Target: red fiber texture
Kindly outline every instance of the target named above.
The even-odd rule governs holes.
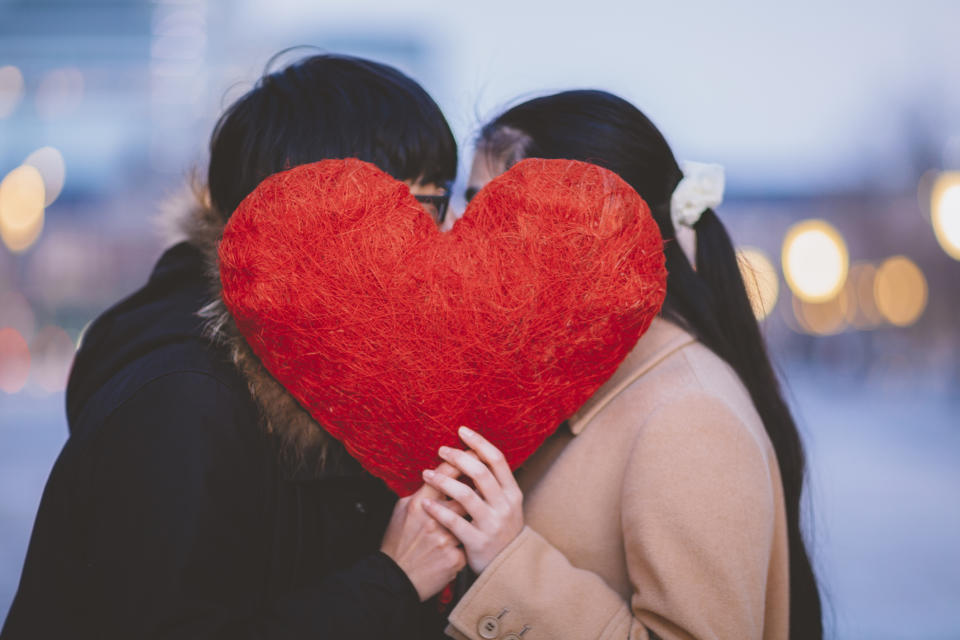
[[[400,495],[409,495],[422,484],[421,470],[437,466],[440,445],[462,446],[455,432],[460,425],[471,426],[498,446],[515,469],[610,377],[660,310],[667,287],[661,236],[644,200],[614,172],[578,161],[529,159],[519,163],[479,192],[450,232],[441,233],[403,184],[366,162],[328,159],[270,176],[242,202],[227,224],[219,250],[223,297],[241,332],[267,369],[362,465]]]

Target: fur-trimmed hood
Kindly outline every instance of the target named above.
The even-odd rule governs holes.
[[[209,286],[210,300],[198,313],[206,321],[205,334],[216,344],[226,348],[231,360],[246,382],[250,392],[260,410],[264,427],[279,440],[285,462],[293,476],[316,475],[327,469],[329,464],[340,460],[345,452],[341,444],[326,432],[277,380],[268,372],[239,331],[233,318],[223,300],[218,258],[218,248],[227,219],[213,207],[205,190],[193,187],[188,194],[173,199],[167,203],[160,219],[162,229],[171,241],[187,241],[203,253],[205,276]]]

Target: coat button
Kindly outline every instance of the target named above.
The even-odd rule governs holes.
[[[502,640],[521,640],[520,636],[514,633],[510,633],[505,636],[504,636]]]
[[[500,628],[500,622],[495,616],[485,616],[480,621],[478,625],[478,632],[480,636],[486,640],[492,640],[498,637]]]
[[[366,505],[362,502],[356,502],[354,506],[356,511],[361,514],[366,514],[367,510],[367,509]]]

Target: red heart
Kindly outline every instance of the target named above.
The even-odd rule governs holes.
[[[613,373],[661,308],[666,286],[662,239],[646,204],[630,186],[609,170],[577,161],[531,159],[519,163],[479,192],[452,230],[442,234],[405,186],[373,166],[357,160],[328,160],[298,167],[270,177],[242,202],[227,224],[219,251],[224,300],[245,339],[273,376],[371,472],[402,496],[421,486],[421,470],[437,466],[439,445],[458,446],[457,426],[470,425],[500,447],[515,469]]]

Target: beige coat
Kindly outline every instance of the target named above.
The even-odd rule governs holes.
[[[788,552],[783,493],[774,451],[745,389],[729,366],[678,326],[658,318],[615,374],[585,406],[518,471],[527,527],[489,566],[451,612],[447,633],[455,638],[521,640],[665,639],[783,639],[788,637]]]

